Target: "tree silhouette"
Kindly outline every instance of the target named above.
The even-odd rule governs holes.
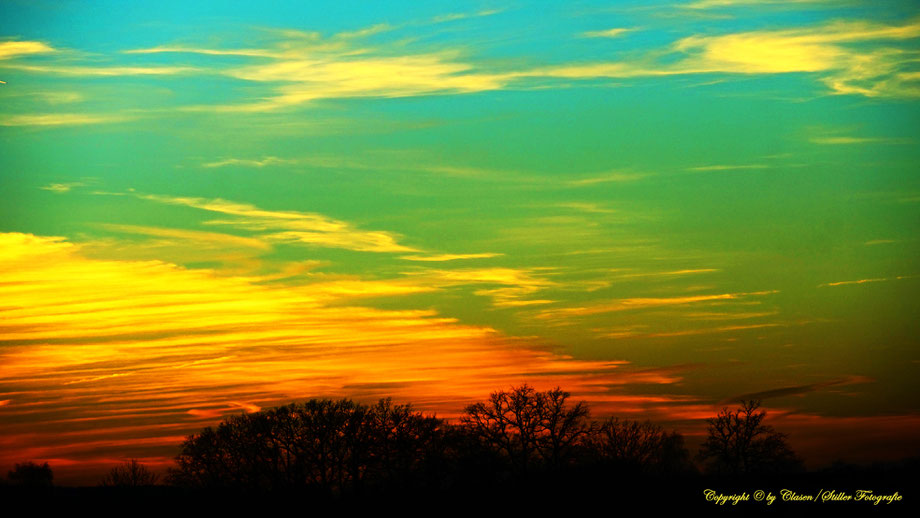
[[[144,464],[140,463],[135,459],[130,460],[112,468],[106,476],[102,479],[101,485],[107,487],[142,487],[155,485],[158,479],[158,475],[148,470]]]
[[[770,426],[762,424],[767,412],[758,409],[761,401],[741,401],[741,407],[735,410],[723,409],[716,417],[708,419],[709,427],[708,437],[701,447],[698,458],[707,464],[708,471],[725,474],[762,474],[801,470],[801,461],[789,447],[786,440],[786,435],[776,431]]]
[[[685,447],[683,437],[675,431],[667,432],[662,427],[646,422],[623,420],[613,417],[603,422],[592,434],[589,442],[591,451],[601,463],[627,473],[649,473],[653,474],[682,473],[692,470],[689,453]]]
[[[414,411],[410,405],[394,405],[388,398],[369,406],[346,400],[315,400],[227,418],[215,428],[206,428],[200,434],[187,437],[176,460],[177,468],[170,471],[169,482],[178,485],[209,488],[236,488],[249,491],[308,489],[330,496],[346,493],[356,494],[393,485],[404,487],[425,483],[432,478],[430,466],[439,460],[443,421]]]
[[[510,390],[493,392],[487,402],[481,402],[468,406],[461,422],[465,429],[483,444],[503,455],[511,465],[512,471],[524,474],[536,464],[552,468],[559,468],[571,459],[571,452],[576,444],[589,430],[587,406],[582,402],[570,407],[567,403],[570,394],[557,388],[542,393],[525,384]]]
[[[8,479],[14,485],[27,488],[48,488],[52,487],[53,475],[50,465],[46,462],[41,465],[36,464],[31,461],[14,465],[14,469],[8,472]]]

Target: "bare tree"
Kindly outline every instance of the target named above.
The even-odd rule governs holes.
[[[661,427],[648,422],[625,420],[613,417],[603,422],[593,433],[589,442],[591,449],[597,456],[598,460],[606,464],[613,464],[618,468],[631,472],[666,474],[678,474],[691,469],[688,452],[684,446],[683,437],[675,431],[668,432]]]
[[[553,468],[561,466],[566,461],[573,446],[589,430],[587,406],[581,402],[571,406],[566,402],[571,395],[558,388],[549,391],[539,392],[525,384],[507,391],[498,391],[491,394],[489,400],[468,406],[460,422],[472,435],[494,450],[503,453],[510,462],[513,470],[526,473],[535,463],[541,462]]]
[[[135,459],[130,460],[112,468],[102,481],[100,485],[108,487],[139,487],[155,485],[158,479],[158,475],[148,470],[146,466]]]
[[[709,435],[701,447],[698,458],[706,463],[709,471],[718,473],[737,474],[759,474],[801,470],[801,461],[789,447],[786,440],[786,435],[778,432],[763,422],[767,412],[758,409],[761,401],[741,401],[741,407],[734,410],[724,409],[715,417],[709,419]]]

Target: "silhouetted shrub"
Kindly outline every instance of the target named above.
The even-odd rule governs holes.
[[[107,487],[142,487],[155,485],[158,479],[157,475],[149,470],[135,459],[132,459],[117,466],[113,467],[103,479],[100,485]]]
[[[48,463],[44,462],[41,466],[30,461],[23,463],[14,465],[14,469],[8,472],[8,478],[11,484],[22,487],[29,488],[50,488],[53,484],[53,473]]]

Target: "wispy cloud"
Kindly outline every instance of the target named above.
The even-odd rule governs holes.
[[[621,299],[587,306],[547,309],[537,314],[537,318],[550,319],[565,317],[576,317],[606,313],[636,310],[669,306],[676,306],[730,300],[735,300],[743,298],[760,297],[776,293],[778,291],[773,290],[769,291],[729,293],[675,297],[650,297]]]
[[[68,192],[75,187],[85,186],[87,184],[84,182],[69,182],[67,183],[52,183],[45,186],[39,187],[43,190],[46,190],[58,193],[63,193]]]
[[[542,290],[556,285],[556,283],[543,277],[544,270],[537,268],[511,268],[495,267],[493,268],[475,268],[448,270],[437,269],[408,272],[407,275],[419,277],[425,279],[425,283],[441,286],[484,285],[495,285],[499,287],[488,287],[475,290],[474,294],[492,298],[494,307],[514,307],[547,304],[554,301],[543,299],[532,299],[528,297]]]
[[[426,255],[410,255],[400,257],[403,259],[412,261],[429,262],[441,262],[459,260],[490,258],[505,255],[498,253],[474,253],[472,254],[448,254]]]
[[[756,169],[765,169],[770,166],[763,164],[739,164],[735,165],[731,164],[717,164],[715,165],[700,166],[687,168],[687,170],[692,171],[704,172],[711,171],[745,170]]]
[[[647,174],[621,171],[612,171],[612,172],[597,174],[574,180],[568,181],[569,185],[579,187],[586,186],[590,186],[603,183],[609,183],[630,182],[639,180],[648,176]]]
[[[854,285],[888,281],[888,278],[866,278],[868,279],[863,279],[833,282],[821,284],[817,287],[828,287],[850,285]]]
[[[484,10],[476,12],[464,13],[452,13],[436,16],[431,19],[432,23],[442,23],[467,19],[491,16],[503,11],[499,9],[492,9],[490,10]]]
[[[671,384],[681,380],[679,375],[638,371],[621,362],[581,361],[502,336],[487,327],[465,325],[429,310],[384,310],[341,304],[353,297],[344,284],[262,284],[249,277],[219,276],[208,270],[190,270],[159,261],[111,261],[86,258],[80,247],[65,240],[24,234],[0,234],[0,310],[4,331],[0,350],[5,392],[0,433],[16,458],[98,459],[142,447],[150,454],[168,457],[183,437],[227,412],[268,407],[305,397],[356,397],[356,387],[367,387],[357,395],[369,399],[385,394],[449,416],[498,387],[527,381],[541,389],[559,385],[601,405],[626,405],[633,409],[675,402],[671,397],[615,394],[611,389],[637,383]],[[383,282],[352,279],[352,292],[394,292]],[[513,273],[487,272],[462,274],[475,279],[511,279]],[[16,460],[2,453],[0,462]]]
[[[540,68],[518,73],[518,77],[554,77],[572,79],[653,77],[711,73],[746,74],[816,73],[833,93],[871,96],[912,97],[920,95],[920,74],[906,69],[916,58],[914,52],[882,45],[917,39],[920,35],[920,21],[913,20],[901,25],[891,25],[861,21],[841,21],[794,29],[749,31],[719,35],[696,35],[683,38],[673,43],[668,52],[649,52],[645,58],[626,62],[571,64]],[[659,59],[666,54],[667,60]]]
[[[116,123],[131,120],[131,117],[121,114],[92,114],[70,113],[58,113],[54,114],[29,114],[0,116],[0,126],[66,126],[99,124]]]
[[[727,398],[719,403],[723,405],[727,404],[736,403],[743,400],[760,400],[793,396],[799,396],[831,387],[869,383],[876,381],[874,379],[863,376],[849,376],[849,377],[808,384],[785,387],[763,391],[744,394]]]
[[[200,70],[193,67],[179,66],[78,66],[52,65],[37,65],[9,64],[4,66],[8,68],[30,72],[43,73],[64,76],[109,77],[128,76],[153,76],[172,75],[199,72]]]
[[[235,166],[254,167],[261,168],[267,166],[291,163],[294,161],[271,156],[267,156],[260,160],[231,158],[202,164],[202,167],[209,168],[216,168],[230,166]]]
[[[895,140],[883,138],[864,137],[842,136],[828,136],[826,137],[817,137],[810,139],[810,142],[825,145],[849,145],[873,143],[892,142],[896,142]]]
[[[0,60],[10,59],[26,55],[44,53],[50,53],[56,50],[43,42],[33,41],[2,41],[0,44]]]
[[[357,229],[348,223],[318,214],[294,211],[275,211],[262,209],[252,205],[219,199],[212,199],[144,194],[135,194],[139,198],[159,203],[184,206],[215,213],[231,216],[230,220],[212,220],[204,223],[215,225],[228,225],[252,231],[263,232],[262,237],[267,240],[280,243],[297,243],[370,252],[415,252],[419,250],[398,243],[395,235],[384,231],[366,231]]]
[[[615,38],[623,36],[627,33],[636,30],[629,28],[613,28],[609,29],[596,31],[590,31],[582,33],[582,36],[586,37],[601,38]]]
[[[677,4],[680,8],[696,9],[731,8],[729,7],[749,8],[753,6],[777,6],[786,7],[798,5],[807,5],[832,4],[840,0],[698,0],[692,2]]]
[[[224,106],[225,111],[268,111],[324,98],[369,97],[399,97],[454,93],[472,93],[503,88],[508,79],[505,75],[476,72],[473,65],[454,61],[444,54],[417,54],[392,57],[352,56],[288,59],[262,65],[255,65],[232,69],[225,72],[229,76],[247,81],[281,83],[275,96],[263,102],[239,106]]]

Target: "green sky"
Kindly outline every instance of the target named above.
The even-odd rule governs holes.
[[[672,423],[693,437],[707,416],[738,397],[758,397],[813,462],[860,450],[879,457],[917,455],[920,420],[917,397],[920,180],[920,12],[914,2],[700,0],[693,2],[282,2],[270,7],[216,2],[4,2],[0,9],[0,344],[0,437],[10,464],[30,456],[85,470],[130,455],[165,464],[181,436],[230,413],[318,395],[370,398],[391,394],[447,415],[494,389],[525,381],[566,387],[598,410]]]

